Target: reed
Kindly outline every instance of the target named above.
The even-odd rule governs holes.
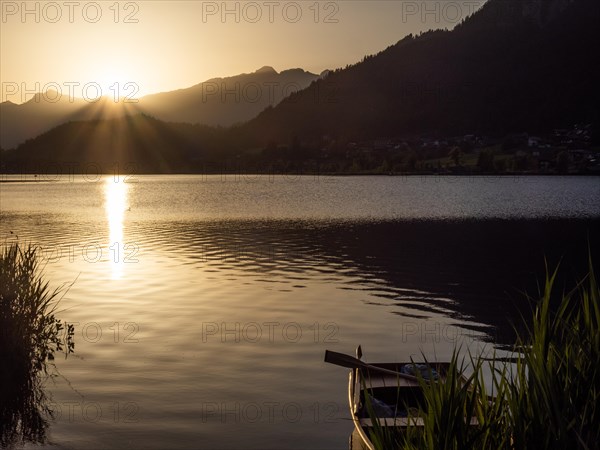
[[[580,448],[585,449],[599,448],[600,441],[600,294],[590,257],[588,274],[573,290],[562,294],[557,308],[551,308],[555,294],[554,283],[557,270],[546,278],[544,290],[541,300],[535,311],[532,324],[525,338],[520,338],[518,343],[521,353],[516,368],[514,381],[507,385],[508,429],[511,433],[515,448],[548,449]]]
[[[548,449],[600,449],[600,293],[590,257],[588,273],[571,292],[556,293],[555,282],[558,269],[547,273],[543,290],[534,310],[533,320],[516,342],[513,361],[507,362],[499,359],[490,361],[469,355],[469,365],[458,358],[459,350],[454,351],[447,376],[443,383],[430,383],[419,376],[425,400],[418,414],[423,420],[423,426],[409,425],[403,434],[392,433],[379,426],[372,429],[373,441],[378,449]],[[487,391],[484,379],[484,369],[489,363],[492,375],[493,396]]]
[[[67,354],[74,350],[73,326],[64,324],[55,315],[60,293],[64,291],[64,287],[51,291],[47,282],[44,281],[34,247],[21,248],[18,243],[3,248],[0,254],[0,362],[0,443],[0,447],[6,447],[21,442],[44,442],[47,418],[53,414],[47,405],[46,395],[43,389],[43,379],[51,374],[48,368],[48,361],[53,361],[56,353],[63,352]]]

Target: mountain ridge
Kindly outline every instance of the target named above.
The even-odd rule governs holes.
[[[419,132],[454,134],[477,131],[501,133],[526,129],[551,128],[560,124],[597,120],[599,96],[597,80],[600,76],[598,57],[588,43],[598,41],[598,5],[590,0],[578,0],[567,2],[548,0],[545,5],[562,4],[564,9],[556,7],[543,24],[537,26],[528,13],[524,14],[515,4],[526,7],[527,2],[519,1],[509,4],[501,0],[491,0],[476,13],[450,31],[442,30],[429,31],[416,36],[409,35],[376,55],[365,57],[362,61],[343,70],[336,70],[298,94],[290,96],[274,108],[269,108],[250,121],[246,128],[256,138],[262,135],[268,140],[286,140],[295,135],[313,138],[326,134],[354,140]],[[336,91],[331,102],[319,97],[327,83]]]
[[[253,98],[244,99],[242,94],[236,98],[226,97],[224,102],[220,97],[219,90],[212,90],[203,93],[203,88],[213,83],[239,83],[240,90],[256,83],[290,84],[293,88],[302,89],[320,76],[297,68],[287,69],[279,73],[269,66],[263,66],[255,72],[207,80],[187,88],[147,95],[132,103],[115,102],[109,97],[102,97],[97,101],[92,102],[81,98],[71,98],[54,90],[34,94],[30,99],[20,104],[7,101],[0,103],[0,148],[12,148],[47,131],[52,128],[68,121],[95,118],[104,118],[108,119],[129,114],[146,113],[167,121],[178,121],[190,123],[206,123],[216,126],[227,126],[237,122],[249,120],[270,104],[275,104],[283,98],[282,91],[275,91],[269,96],[266,90],[257,101]],[[273,70],[262,70],[267,67]]]
[[[438,30],[407,36],[380,52],[344,69],[337,69],[311,82],[306,88],[291,94],[275,106],[269,106],[248,122],[224,128],[167,123],[145,115],[118,121],[70,124],[21,146],[10,154],[10,161],[72,160],[87,161],[99,152],[90,136],[105,133],[102,141],[106,146],[122,132],[123,140],[140,147],[129,149],[119,144],[123,157],[133,161],[145,152],[162,155],[155,165],[144,165],[144,170],[200,170],[203,166],[231,161],[252,161],[284,167],[304,161],[317,161],[334,151],[339,155],[355,154],[356,143],[415,135],[431,137],[481,134],[495,136],[504,136],[512,133],[549,131],[555,128],[570,128],[577,123],[589,123],[597,130],[599,122],[600,91],[597,81],[600,77],[600,63],[591,43],[598,40],[599,5],[589,0],[574,0],[546,17],[543,23],[537,24],[535,18],[517,8],[502,9],[503,0],[491,0],[483,8],[451,31]],[[73,148],[70,135],[82,136],[82,147]],[[401,144],[390,158],[404,158]],[[146,130],[148,136],[137,136],[140,130]]]

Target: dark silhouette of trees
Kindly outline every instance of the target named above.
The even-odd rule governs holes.
[[[564,151],[562,151],[558,153],[556,160],[557,168],[557,172],[561,174],[565,174],[568,173],[569,164],[570,160],[568,152]]]
[[[494,158],[494,154],[490,149],[485,149],[480,152],[478,156],[477,166],[481,172],[488,173],[494,172],[496,168]]]
[[[450,151],[448,155],[450,159],[454,162],[454,165],[458,167],[460,165],[462,156],[462,152],[460,148],[456,146],[450,150]]]

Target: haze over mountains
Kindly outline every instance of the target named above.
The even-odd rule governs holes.
[[[278,73],[271,67],[265,66],[250,75],[244,74],[226,78],[214,78],[186,89],[145,96],[140,101],[140,108],[143,112],[161,120],[172,122],[196,123],[214,126],[228,126],[254,118],[269,105],[274,106],[291,93],[302,90],[319,77],[301,69],[290,69]]]
[[[253,118],[270,105],[275,105],[291,93],[305,88],[320,76],[298,69],[285,70],[279,73],[271,67],[265,66],[252,73],[223,78],[214,78],[185,89],[144,96],[136,102],[115,102],[106,96],[94,103],[80,98],[70,98],[65,90],[62,96],[55,90],[37,94],[28,101],[20,105],[7,101],[0,104],[0,147],[5,149],[14,147],[56,126],[69,121],[84,120],[112,119],[123,115],[144,113],[168,122],[180,122],[218,126],[227,126]]]
[[[0,148],[11,148],[29,139],[33,138],[54,127],[69,121],[79,120],[110,119],[122,116],[125,111],[131,110],[129,104],[118,106],[106,97],[101,98],[96,102],[91,102],[78,98],[71,98],[67,95],[62,95],[56,91],[48,90],[48,92],[36,94],[25,103],[17,104],[7,101],[0,104]]]
[[[65,124],[23,145],[6,155],[5,160],[14,163],[38,161],[98,161],[101,149],[98,142],[104,145],[103,161],[138,161],[145,172],[194,171],[216,162],[241,161],[264,164],[275,161],[282,167],[292,161],[316,160],[323,157],[324,143],[343,152],[347,142],[420,134],[448,136],[466,133],[503,134],[526,131],[540,132],[581,122],[599,125],[600,63],[594,43],[600,41],[600,4],[595,0],[491,0],[452,31],[439,30],[407,37],[376,55],[366,57],[355,65],[324,74],[311,83],[309,74],[296,73],[307,84],[306,88],[287,97],[274,107],[268,107],[256,117],[243,124],[226,129],[170,123],[145,116],[115,120]],[[177,90],[173,102],[182,108],[162,112],[168,120],[202,116],[183,92]],[[255,74],[259,83],[270,70],[264,69]],[[193,86],[186,91],[202,97],[202,90]]]

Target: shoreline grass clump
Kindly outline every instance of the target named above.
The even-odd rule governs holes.
[[[553,287],[557,271],[547,277],[543,296],[534,314],[532,325],[529,329],[529,339],[520,339],[518,344],[521,349],[521,356],[517,362],[515,382],[508,384],[506,398],[510,421],[509,428],[512,432],[515,448],[549,449],[582,448],[587,449],[600,448],[600,294],[592,264],[590,259],[588,275],[571,291],[563,294],[557,309],[551,308],[554,291]]]
[[[48,370],[48,362],[53,361],[56,353],[70,353],[74,350],[73,333],[73,325],[66,325],[55,316],[62,288],[50,290],[48,282],[44,281],[35,248],[31,246],[24,248],[17,243],[3,247],[0,253],[0,362],[0,443],[0,447],[7,447],[18,443],[33,442],[40,443],[44,442],[48,418],[52,416],[43,387],[43,379],[53,373]]]
[[[390,433],[377,426],[373,427],[373,441],[377,449],[511,449],[600,449],[600,293],[590,257],[588,274],[572,291],[556,293],[555,282],[558,269],[546,276],[543,292],[534,310],[531,323],[518,338],[511,360],[497,358],[490,361],[480,357],[471,357],[468,369],[464,359],[459,363],[458,351],[454,350],[447,379],[442,383],[429,383],[421,377],[419,382],[424,394],[424,403],[417,414],[423,419],[423,426],[409,425],[403,433]],[[491,369],[492,392],[487,391],[484,374],[486,368]],[[370,414],[373,421],[379,423],[374,414]]]

